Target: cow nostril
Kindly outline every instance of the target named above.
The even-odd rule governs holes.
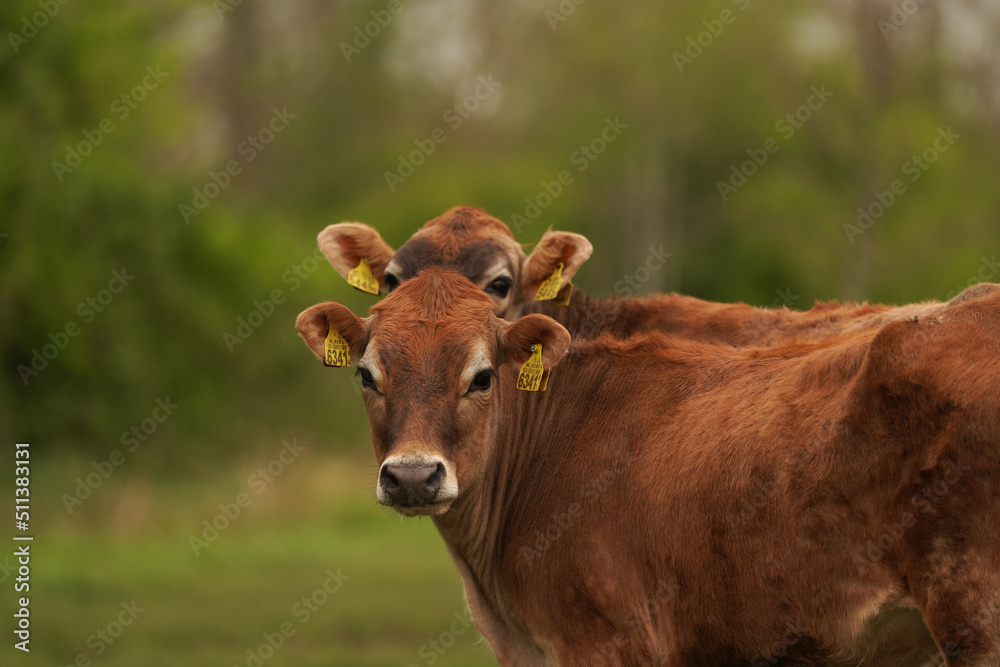
[[[400,485],[399,479],[390,471],[388,466],[383,466],[380,473],[382,485],[385,490],[391,492],[399,489]]]
[[[445,468],[442,462],[437,462],[434,472],[427,478],[426,485],[427,489],[430,490],[437,491],[440,487],[445,474]]]

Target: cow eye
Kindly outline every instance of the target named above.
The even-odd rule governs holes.
[[[390,273],[385,273],[383,279],[387,287],[389,292],[393,291],[397,287],[399,286],[399,280],[395,275]]]
[[[470,393],[475,392],[483,392],[489,390],[491,386],[492,378],[495,372],[491,369],[479,371],[473,379],[468,390]]]
[[[506,297],[510,289],[512,282],[510,278],[505,276],[502,276],[495,279],[486,287],[486,291],[494,293],[501,297],[501,298]]]
[[[357,373],[357,374],[361,376],[362,382],[362,386],[373,390],[378,391],[377,387],[374,381],[373,377],[368,369],[363,367],[359,367]]]

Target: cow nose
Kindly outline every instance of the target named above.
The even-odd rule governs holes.
[[[380,474],[380,481],[384,493],[393,505],[409,507],[421,507],[434,501],[439,491],[445,475],[445,466],[440,462],[430,465],[386,464],[382,466]]]

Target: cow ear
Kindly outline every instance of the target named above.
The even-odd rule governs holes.
[[[372,273],[383,289],[388,289],[384,282],[385,269],[395,252],[381,237],[376,230],[367,225],[354,222],[343,222],[326,227],[317,237],[318,245],[329,261],[346,280],[350,271],[359,265],[362,258],[367,258]]]
[[[582,264],[592,255],[593,246],[585,236],[569,232],[554,232],[548,229],[526,261],[522,275],[522,286],[525,294],[534,295],[541,283],[552,275],[559,263],[563,264],[562,275],[563,283],[570,281]]]
[[[539,314],[529,314],[512,323],[503,323],[500,340],[505,359],[512,361],[519,365],[527,361],[532,353],[532,344],[542,343],[542,361],[544,369],[549,369],[557,363],[567,351],[571,340],[570,335],[564,327],[550,317]]]
[[[347,342],[350,349],[352,359],[356,362],[363,354],[368,342],[369,328],[367,320],[358,317],[346,307],[338,303],[326,302],[311,307],[301,313],[296,320],[296,326],[300,335],[313,352],[321,359],[325,359],[325,342],[331,327],[335,328]]]

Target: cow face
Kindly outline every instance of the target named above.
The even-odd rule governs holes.
[[[431,269],[403,285],[374,307],[369,318],[359,318],[341,304],[323,303],[304,311],[296,321],[301,337],[323,359],[325,340],[331,325],[347,340],[366,403],[372,440],[378,462],[377,500],[408,516],[442,514],[478,484],[490,463],[502,410],[502,397],[515,395],[516,368],[530,357],[533,343],[542,343],[544,369],[550,368],[564,355],[569,343],[569,333],[552,319],[535,313],[510,324],[494,315],[495,303],[476,286],[455,273]]]
[[[373,228],[357,223],[342,223],[327,227],[318,237],[319,244],[333,266],[344,276],[364,257],[368,257],[374,275],[384,289],[390,292],[425,269],[437,267],[457,272],[481,288],[493,301],[495,314],[509,320],[517,319],[534,296],[541,283],[552,274],[558,264],[563,264],[562,274],[564,281],[570,280],[593,251],[590,242],[580,234],[547,231],[530,256],[525,255],[507,227],[499,220],[474,207],[464,206],[454,208],[426,224],[395,253]]]

